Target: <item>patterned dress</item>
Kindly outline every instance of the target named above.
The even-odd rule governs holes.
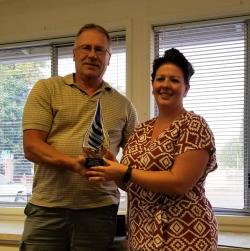
[[[216,169],[215,145],[213,135],[206,122],[203,118],[192,112],[186,112],[173,122],[170,127],[161,133],[158,138],[152,141],[151,138],[155,121],[155,118],[141,124],[135,131],[128,142],[124,151],[122,163],[137,169],[154,171],[163,170],[170,170],[174,162],[175,157],[187,151],[202,149],[206,149],[209,153],[209,160],[204,175],[200,178],[195,186],[185,194],[176,196],[170,196],[166,194],[152,192],[137,185],[131,182],[127,187],[128,197],[128,222],[129,244],[130,250],[137,251],[217,251],[217,223],[211,206],[205,195],[204,182],[208,173]]]

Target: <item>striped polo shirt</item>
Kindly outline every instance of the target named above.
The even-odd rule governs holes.
[[[110,149],[116,156],[120,147],[124,146],[137,123],[137,117],[134,107],[128,99],[105,82],[102,85],[92,96],[88,96],[85,92],[80,90],[77,85],[73,80],[73,73],[64,77],[54,77],[47,79],[40,80],[35,84],[30,93],[26,102],[23,113],[23,130],[34,129],[40,130],[48,132],[47,143],[51,145],[59,151],[67,155],[74,157],[82,154],[82,144],[85,133],[89,126],[93,118],[96,107],[97,100],[101,99],[103,122],[108,133],[110,142]],[[59,207],[76,209],[80,209],[106,206],[112,204],[118,204],[119,198],[119,193],[116,186],[113,182],[93,183],[76,173],[64,168],[43,167],[35,164],[35,167],[32,196],[30,202],[36,205],[50,207]]]

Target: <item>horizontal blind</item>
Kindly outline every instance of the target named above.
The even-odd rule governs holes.
[[[244,164],[244,105],[245,77],[245,46],[246,24],[243,22],[230,23],[201,26],[184,25],[173,27],[154,27],[155,41],[155,56],[163,55],[164,51],[173,47],[178,49],[184,54],[194,67],[195,73],[191,79],[190,85],[190,89],[187,96],[184,100],[184,105],[187,110],[192,111],[203,116],[206,120],[211,128],[215,136],[218,165],[218,169],[208,175],[206,182],[206,193],[210,201],[214,207],[229,209],[244,209],[244,191],[245,187],[244,178],[244,169],[247,168]],[[157,108],[155,104],[155,116],[157,113]]]
[[[121,93],[124,95],[126,94],[126,46],[125,35],[124,32],[122,36],[121,34],[114,36],[112,36],[112,53],[110,61],[110,63],[104,76],[104,80],[108,82],[109,83]]]

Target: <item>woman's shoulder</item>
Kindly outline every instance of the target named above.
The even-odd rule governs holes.
[[[205,118],[203,116],[196,113],[192,111],[189,111],[185,113],[184,116],[184,121],[187,121],[189,123],[194,122],[203,124],[207,124],[207,122]]]
[[[182,118],[181,127],[183,129],[185,128],[190,131],[201,132],[206,132],[209,134],[213,134],[208,122],[207,121],[203,116],[195,113],[196,112],[191,111],[190,112],[186,112],[183,119]]]

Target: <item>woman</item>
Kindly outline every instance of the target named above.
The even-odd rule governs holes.
[[[107,160],[108,166],[102,167],[94,167],[86,173],[90,180],[97,181],[115,180],[119,186],[125,188],[128,194],[128,241],[130,250],[142,251],[161,250],[179,250],[200,250],[213,251],[217,250],[217,225],[212,208],[205,195],[204,185],[207,174],[217,168],[213,135],[206,122],[202,117],[186,110],[183,106],[183,99],[188,92],[190,79],[194,72],[192,66],[178,49],[170,49],[165,52],[164,56],[156,59],[153,64],[152,81],[153,92],[159,111],[159,116],[141,124],[134,132],[127,144],[120,164],[114,161]]]

